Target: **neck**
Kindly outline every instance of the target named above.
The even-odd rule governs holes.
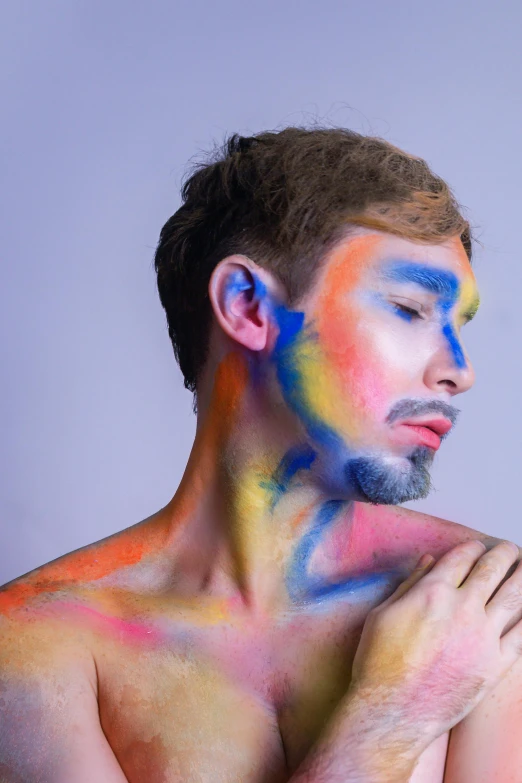
[[[240,354],[229,354],[221,363],[216,373],[213,392],[205,409],[199,411],[196,438],[180,487],[167,507],[175,546],[177,565],[190,587],[235,597],[250,607],[266,610],[318,600],[329,591],[349,587],[350,562],[353,568],[354,529],[357,503],[329,495],[316,477],[318,456],[285,422],[275,420],[273,406],[251,382],[247,366]]]

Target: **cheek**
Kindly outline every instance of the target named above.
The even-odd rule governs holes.
[[[322,381],[325,396],[335,396],[346,415],[337,425],[354,437],[367,434],[369,413],[372,420],[382,418],[381,413],[387,412],[394,387],[393,379],[387,376],[385,352],[377,350],[374,339],[368,331],[360,328],[367,314],[361,312],[353,298],[353,293],[372,253],[378,243],[376,238],[362,237],[352,242],[350,251],[333,260],[314,312],[314,323],[323,360],[321,366],[318,383]]]
[[[348,401],[354,416],[361,416],[368,412],[377,413],[387,410],[396,384],[398,374],[390,361],[390,350],[396,351],[396,347],[387,335],[375,331],[367,326],[361,329],[361,319],[353,313],[345,314],[343,318],[330,318],[324,321],[320,336],[326,363],[336,378],[344,399]]]
[[[395,329],[388,323],[378,323],[368,325],[362,338],[365,343],[365,352],[372,357],[382,370],[392,388],[396,390],[411,389],[420,379],[433,351],[432,338],[425,333],[415,333],[410,325],[398,325]]]

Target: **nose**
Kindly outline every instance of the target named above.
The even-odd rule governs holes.
[[[458,346],[449,344],[446,339],[432,356],[425,371],[424,383],[431,391],[439,393],[445,391],[453,396],[469,390],[473,386],[475,379],[475,372],[466,352],[459,339]]]

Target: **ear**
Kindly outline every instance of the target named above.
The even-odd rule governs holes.
[[[270,292],[271,284],[271,275],[244,256],[234,255],[222,260],[213,271],[209,285],[209,294],[215,317],[224,332],[236,342],[253,351],[261,351],[268,347],[273,320],[272,315],[273,299]]]

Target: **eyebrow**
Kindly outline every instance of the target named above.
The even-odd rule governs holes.
[[[384,269],[384,278],[401,283],[413,283],[436,295],[449,299],[456,300],[459,292],[460,285],[457,277],[453,272],[428,265],[404,261],[393,261]],[[474,317],[479,307],[480,299],[477,295],[462,316],[467,323]]]

